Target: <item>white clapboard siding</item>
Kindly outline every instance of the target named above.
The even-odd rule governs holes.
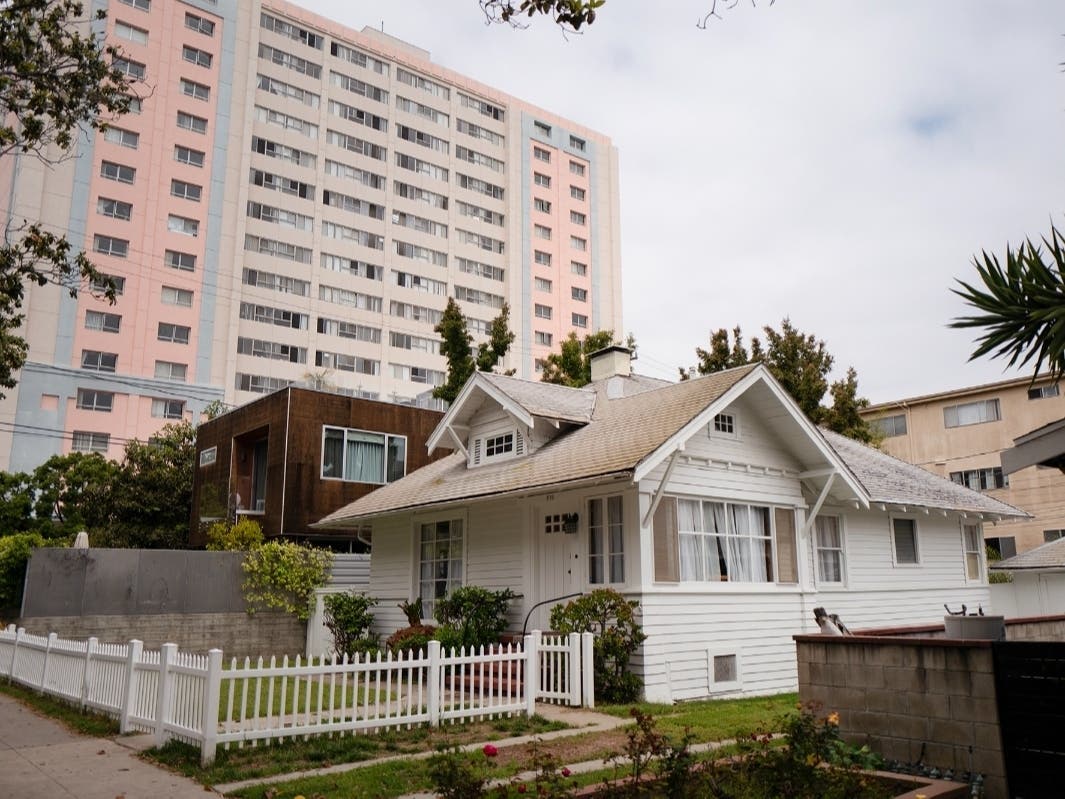
[[[397,606],[399,602],[409,600],[414,590],[412,572],[414,554],[412,550],[414,530],[410,514],[402,514],[373,521],[373,552],[370,562],[370,577],[368,593],[379,600],[373,611],[375,620],[374,631],[385,636],[407,625],[406,618]]]

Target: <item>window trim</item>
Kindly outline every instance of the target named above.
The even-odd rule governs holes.
[[[964,578],[967,583],[984,583],[987,570],[985,547],[982,526],[981,522],[971,523],[964,519],[960,519],[959,527],[961,536],[962,552],[962,565]],[[976,551],[969,550],[966,535],[967,528],[973,528],[976,532]],[[970,576],[968,566],[968,559],[971,554],[976,554],[976,576]]]
[[[455,511],[444,511],[412,516],[411,525],[411,563],[411,595],[414,601],[422,597],[423,611],[423,624],[434,624],[431,603],[427,603],[421,594],[421,534],[423,526],[445,521],[449,523],[449,541],[454,539],[451,524],[457,521],[462,524],[462,552],[459,558],[451,558],[449,553],[448,561],[459,560],[461,564],[461,575],[457,581],[452,581],[450,573],[447,579],[449,583],[455,582],[453,587],[462,587],[467,585],[469,542],[468,510],[463,509]]]
[[[849,588],[849,574],[848,567],[845,514],[841,512],[824,512],[816,515],[811,533],[811,543],[813,551],[813,571],[814,581],[819,590],[843,590]],[[839,535],[840,571],[840,577],[838,581],[825,579],[822,574],[820,556],[822,549],[829,551],[837,551],[836,547],[824,548],[820,546],[818,536],[818,522],[824,518],[832,518],[836,520],[836,528]]]
[[[734,410],[727,410],[719,413],[707,423],[707,431],[708,437],[721,439],[736,440],[740,439],[740,433],[741,427],[739,414]],[[718,418],[722,419],[723,424],[727,421],[730,429],[718,428]]]
[[[408,435],[334,425],[323,424],[322,428],[319,464],[319,478],[323,480],[365,485],[386,485],[407,475]],[[347,433],[361,433],[372,435],[382,436],[385,455],[383,463],[383,473],[381,481],[368,481],[347,479],[343,476],[346,453]],[[340,476],[325,475],[326,437],[329,430],[340,431],[344,433],[344,447],[342,460],[338,467]],[[402,473],[392,480],[388,478],[389,466],[388,457],[391,439],[403,439],[403,463]]]
[[[626,508],[626,496],[624,492],[610,492],[586,497],[584,503],[585,521],[583,525],[586,532],[586,544],[584,549],[588,563],[584,576],[587,586],[623,586],[627,584],[629,575],[625,557],[626,531],[625,519],[627,515]],[[619,499],[621,516],[621,549],[617,553],[611,549],[610,524],[608,515],[609,501],[615,498]],[[593,541],[591,520],[592,520],[591,506],[593,502],[602,502],[603,550],[598,553],[593,553],[592,548]],[[602,560],[602,581],[592,581],[592,566],[594,557]],[[611,561],[616,555],[621,557],[621,580],[614,580]]]
[[[892,565],[901,568],[913,568],[922,566],[919,525],[916,517],[907,515],[897,515],[893,514],[889,517],[890,521]],[[900,561],[898,557],[897,544],[897,532],[895,527],[896,521],[907,521],[912,523],[914,551],[915,561]]]

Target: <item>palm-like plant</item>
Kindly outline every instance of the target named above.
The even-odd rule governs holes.
[[[985,331],[977,338],[978,346],[969,360],[985,356],[1009,358],[1008,366],[1024,366],[1035,360],[1035,375],[1046,365],[1055,380],[1065,375],[1065,238],[1052,224],[1049,238],[1043,237],[1042,242],[1046,249],[1028,239],[1015,252],[1007,245],[1004,269],[995,255],[983,251],[975,264],[983,286],[978,288],[962,280],[957,281],[962,288],[951,289],[978,312],[973,315],[957,317],[949,325],[954,328],[978,328]]]

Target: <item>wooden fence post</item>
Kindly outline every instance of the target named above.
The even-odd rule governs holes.
[[[214,761],[217,747],[220,691],[223,652],[219,649],[211,649],[208,654],[207,669],[203,694],[203,707],[202,714],[203,736],[201,746],[201,766],[206,767]]]
[[[122,701],[119,720],[120,726],[120,733],[125,734],[131,730],[130,718],[139,686],[139,678],[136,667],[141,658],[143,644],[140,640],[134,639],[129,642],[128,646],[127,655],[125,692]]]
[[[46,646],[44,653],[42,667],[37,688],[39,692],[44,692],[48,669],[51,651],[58,637],[54,631],[48,634]]]
[[[157,687],[155,729],[155,745],[160,747],[164,745],[167,739],[166,730],[166,724],[170,717],[171,690],[170,679],[171,681],[170,667],[176,657],[177,645],[172,643],[167,643],[162,646],[160,651],[159,674]]]
[[[594,634],[586,631],[582,636],[582,655],[581,659],[582,687],[582,694],[583,706],[590,708],[595,708],[594,673]]]
[[[440,689],[441,679],[441,660],[440,656],[441,646],[439,641],[433,640],[427,643],[428,657],[428,693],[429,717],[430,725],[434,727],[439,725],[441,705],[441,693]]]
[[[82,673],[80,697],[80,706],[83,711],[87,707],[87,703],[89,691],[90,672],[92,656],[96,651],[98,644],[98,639],[95,637],[90,637],[87,641]]]
[[[535,630],[530,634],[525,636],[523,642],[525,649],[525,678],[524,685],[527,716],[535,715],[535,704],[540,691],[540,681],[539,668],[541,631]]]

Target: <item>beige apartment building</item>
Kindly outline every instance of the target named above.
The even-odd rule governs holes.
[[[1014,440],[1043,425],[1065,417],[1064,387],[1041,375],[1034,382],[1027,377],[877,404],[866,409],[862,414],[885,434],[881,447],[887,453],[1029,512],[1033,519],[1002,521],[985,527],[985,540],[1006,558],[1063,536],[1065,529],[1065,474],[1056,469],[1030,467],[1004,476],[999,453],[1013,445]]]

